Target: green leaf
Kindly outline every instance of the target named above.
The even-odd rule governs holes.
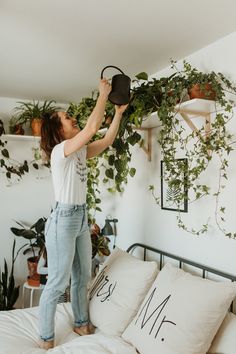
[[[130,176],[133,177],[134,177],[135,173],[136,173],[136,169],[135,168],[131,168],[129,171]]]
[[[115,157],[114,155],[110,155],[108,159],[108,163],[111,167],[112,166],[114,165]]]
[[[148,74],[146,72],[142,72],[138,74],[135,76],[138,80],[148,80]]]
[[[32,164],[34,168],[38,170],[39,168],[38,164],[36,163],[34,163]]]
[[[2,154],[5,158],[9,158],[9,153],[7,149],[3,149],[1,152]]]
[[[108,177],[110,179],[114,179],[114,174],[113,169],[109,168],[111,169],[107,169],[105,172],[106,177]]]

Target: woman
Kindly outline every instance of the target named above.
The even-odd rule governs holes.
[[[65,112],[55,112],[49,117],[45,117],[41,130],[41,146],[47,156],[51,161],[52,178],[56,202],[56,206],[48,219],[45,227],[46,243],[48,259],[48,279],[40,300],[40,319],[39,323],[41,340],[40,348],[47,349],[54,347],[54,319],[58,297],[63,294],[71,278],[71,299],[74,318],[74,331],[80,335],[90,334],[87,298],[87,284],[90,279],[91,267],[91,242],[90,233],[87,221],[86,200],[86,184],[87,180],[86,159],[99,155],[103,151],[112,144],[118,131],[121,118],[126,106],[116,106],[113,120],[106,134],[102,139],[89,143],[91,139],[99,129],[103,120],[106,102],[112,87],[106,79],[101,79],[99,86],[99,96],[94,109],[89,118],[85,127],[82,131],[77,127],[76,120],[72,118]]]

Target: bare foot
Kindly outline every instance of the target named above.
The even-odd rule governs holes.
[[[74,332],[80,335],[80,336],[93,334],[95,329],[93,325],[91,324],[88,325],[77,327],[74,328]]]
[[[47,350],[53,348],[54,348],[54,342],[53,340],[51,341],[41,341],[39,345],[41,349]]]

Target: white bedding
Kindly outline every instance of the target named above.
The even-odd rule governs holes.
[[[72,328],[73,320],[70,303],[63,304],[58,304],[55,321],[56,326],[55,329],[56,336],[55,341],[55,347],[46,353],[65,354],[63,353],[74,354],[137,354],[136,349],[117,336],[107,336],[100,332],[96,332],[95,334],[81,337],[74,333]],[[38,315],[38,307],[33,308],[0,312],[0,354],[41,354],[46,352],[46,351],[39,348]]]

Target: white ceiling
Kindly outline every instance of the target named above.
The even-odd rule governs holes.
[[[16,0],[0,0],[0,96],[30,99],[55,99],[59,102],[79,102],[82,97],[90,96],[92,90],[96,89],[102,68],[110,64],[118,66],[128,75],[133,78],[138,72],[145,71],[151,74],[160,70],[169,65],[170,58],[180,59],[236,30],[236,0],[118,0]],[[109,69],[106,73],[109,77],[118,72]]]

